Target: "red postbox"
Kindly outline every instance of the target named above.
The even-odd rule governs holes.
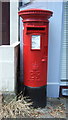
[[[24,84],[27,90],[27,92],[32,99],[34,98],[38,104],[40,101],[43,102],[42,99],[43,98],[45,102],[46,103],[45,99],[43,97],[44,95],[46,99],[46,94],[47,78],[47,70],[48,54],[48,29],[49,23],[48,19],[52,16],[53,13],[51,11],[39,9],[29,9],[25,10],[19,11],[19,17],[20,15],[23,19],[23,24],[24,28],[23,33],[23,55],[24,71]]]

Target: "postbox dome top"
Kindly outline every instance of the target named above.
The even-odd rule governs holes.
[[[48,19],[52,16],[53,12],[48,10],[39,9],[35,8],[37,9],[33,8],[32,9],[28,9],[24,10],[18,12],[19,16],[21,16],[23,19],[23,21],[28,21],[28,18],[31,22],[33,20],[37,21],[35,20],[44,20]]]

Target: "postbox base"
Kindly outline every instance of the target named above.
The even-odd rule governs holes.
[[[37,108],[38,107],[42,107],[42,108],[46,106],[47,98],[46,94],[47,92],[46,93],[47,86],[37,87],[31,87],[25,86],[25,91],[24,96],[29,96],[29,97],[33,103],[33,107]]]

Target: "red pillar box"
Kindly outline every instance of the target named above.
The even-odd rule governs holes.
[[[24,83],[26,90],[26,94],[30,96],[30,98],[34,101],[34,105],[36,106],[40,105],[44,106],[45,103],[46,105],[46,94],[47,78],[47,71],[48,55],[48,32],[49,20],[48,20],[52,15],[53,13],[51,11],[39,9],[26,9],[28,10],[23,10],[18,13],[23,19],[24,30],[23,31],[23,52],[24,50],[23,54],[24,70]]]

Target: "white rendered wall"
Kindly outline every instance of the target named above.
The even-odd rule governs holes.
[[[15,2],[10,2],[10,44],[12,44],[18,41],[18,2],[17,1]]]
[[[19,43],[18,43],[15,45],[10,46],[4,45],[0,46],[0,91],[13,91],[11,92],[15,91],[15,84],[16,78],[17,64],[18,57]]]
[[[18,2],[10,2],[10,45],[1,45],[0,48],[0,91],[8,91],[15,92],[15,88],[17,77],[17,70],[18,54],[19,47],[18,36]]]

